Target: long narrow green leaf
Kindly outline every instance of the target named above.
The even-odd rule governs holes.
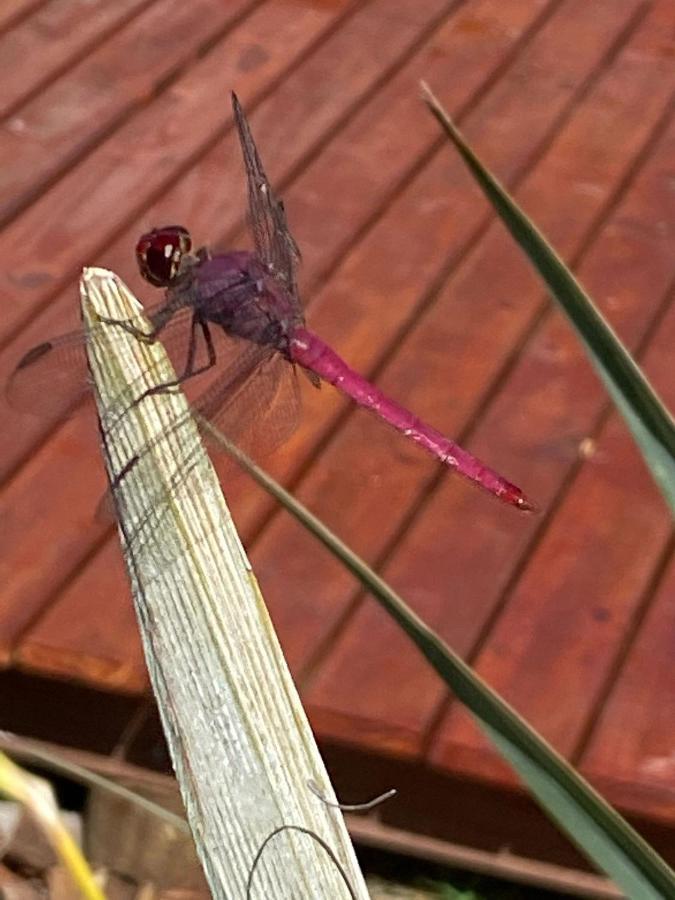
[[[452,121],[448,114],[426,84],[422,83],[423,99],[463,158],[477,182],[513,237],[523,250],[575,328],[607,389],[626,421],[658,485],[671,508],[675,513],[675,423],[644,374],[593,302],[555,251],[506,190],[481,162]]]
[[[201,428],[213,435],[250,475],[325,546],[357,578],[407,634],[423,655],[473,715],[503,756],[515,770],[550,817],[554,819],[586,856],[609,875],[629,897],[650,900],[675,896],[675,875],[665,863],[616,811],[503,700],[478,677],[407,605],[374,571],[301,504],[205,420],[199,417]]]

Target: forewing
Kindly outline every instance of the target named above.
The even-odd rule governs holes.
[[[283,284],[300,312],[300,303],[297,290],[296,272],[300,257],[299,249],[289,229],[283,204],[275,195],[264,170],[245,115],[234,93],[232,97],[234,116],[242,149],[248,184],[249,220],[258,257]]]
[[[91,394],[86,352],[87,333],[81,329],[47,341],[33,348],[21,359],[9,379],[6,388],[6,394],[9,404],[16,409],[40,416],[53,416],[56,410],[63,414],[69,414],[77,410],[82,399]],[[191,308],[181,308],[176,311],[161,332],[159,337],[175,366],[181,371],[184,366],[188,350],[192,312]],[[151,319],[165,306],[164,302],[148,309],[145,316]],[[120,328],[120,339],[129,339],[129,335]],[[147,325],[139,321],[138,330],[147,330]],[[112,326],[106,325],[108,337],[112,334],[110,330]]]
[[[72,411],[87,393],[88,383],[85,349],[86,337],[82,331],[67,334],[35,346],[21,359],[9,378],[6,387],[6,397],[9,405],[21,412],[28,412],[41,416],[54,413],[55,409],[63,412]]]

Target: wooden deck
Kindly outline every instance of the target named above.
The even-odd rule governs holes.
[[[133,270],[134,238],[150,225],[183,221],[200,241],[223,247],[243,241],[244,181],[227,95],[234,87],[246,106],[264,161],[282,194],[304,258],[302,285],[310,325],[379,385],[520,484],[541,506],[538,516],[521,515],[472,489],[329,390],[307,391],[303,428],[267,466],[394,585],[422,616],[675,862],[675,717],[672,649],[675,639],[675,572],[668,512],[570,331],[486,205],[419,100],[418,79],[427,79],[480,152],[577,271],[669,403],[675,403],[671,356],[675,338],[675,117],[675,0],[229,0],[117,0],[115,4],[69,0],[6,0],[0,13],[0,294],[0,380],[31,345],[78,324],[77,272],[85,263],[111,266],[148,300],[152,293]],[[345,800],[366,797],[395,784],[400,798],[380,811],[384,821],[411,831],[568,862],[577,856],[515,787],[513,778],[431,670],[348,575],[260,490],[241,477],[226,491],[313,723]],[[33,419],[3,406],[0,434],[0,592],[0,726],[161,767],[164,760],[116,536],[93,515],[104,484],[93,419]]]

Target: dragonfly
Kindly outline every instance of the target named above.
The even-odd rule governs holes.
[[[143,341],[162,340],[173,358],[179,355],[176,379],[147,390],[144,395],[175,389],[209,371],[213,376],[192,404],[193,409],[242,449],[254,448],[258,455],[269,453],[289,437],[299,420],[300,402],[296,371],[303,371],[317,388],[325,381],[439,460],[442,464],[511,506],[526,511],[534,508],[522,490],[388,396],[350,366],[326,342],[307,328],[296,279],[301,254],[288,226],[285,208],[267,178],[248,122],[237,96],[232,92],[233,115],[241,147],[247,182],[249,223],[255,250],[212,253],[205,247],[194,251],[191,235],[181,224],[155,228],[141,236],[136,245],[136,262],[145,281],[164,292],[162,301],[147,311],[150,331],[132,320],[114,322]],[[78,399],[87,391],[86,334],[82,329],[44,342],[29,350],[18,363],[7,386],[11,405],[34,410],[47,402],[53,408],[54,391],[59,391],[61,404],[75,409]]]

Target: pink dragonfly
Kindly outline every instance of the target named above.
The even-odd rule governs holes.
[[[163,301],[147,313],[152,329],[145,332],[132,321],[116,323],[145,341],[161,338],[174,359],[178,359],[176,380],[153,389],[151,393],[171,389],[211,370],[209,385],[192,404],[195,409],[243,449],[254,448],[257,454],[271,451],[290,435],[299,417],[299,394],[295,369],[301,368],[316,386],[328,382],[454,470],[502,500],[524,511],[534,508],[522,491],[455,443],[405,409],[348,366],[321,338],[307,330],[295,280],[300,254],[287,224],[284,206],[274,193],[266,176],[246,118],[236,96],[232,95],[234,118],[241,143],[248,184],[249,219],[256,251],[236,251],[213,255],[203,248],[193,254],[190,233],[181,226],[161,227],[141,236],[135,249],[142,277],[165,292]],[[31,349],[19,362],[8,384],[9,401],[21,408],[53,407],[56,391],[60,404],[72,406],[88,389],[84,346],[87,335],[79,331],[50,340]]]

